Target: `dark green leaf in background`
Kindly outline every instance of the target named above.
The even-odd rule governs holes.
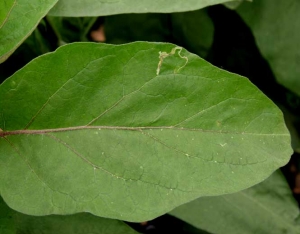
[[[47,19],[54,31],[59,40],[59,45],[62,45],[68,43],[82,41],[88,41],[88,33],[95,22],[97,18],[95,17],[57,17],[47,16]]]
[[[171,44],[138,42],[119,46],[90,43],[75,43],[61,47],[56,52],[37,58],[4,82],[0,87],[0,134],[0,191],[5,201],[14,209],[31,215],[66,214],[87,211],[99,216],[135,221],[149,220],[169,211],[177,206],[202,196],[217,195],[235,192],[258,183],[270,175],[273,171],[287,163],[291,155],[290,138],[279,109],[245,78],[219,69],[185,50],[178,51],[163,60],[159,74],[157,72],[159,51],[169,53],[176,47]]]
[[[16,227],[12,216],[15,212],[7,206],[1,197],[0,198],[0,233],[3,234],[15,234],[16,232]]]
[[[118,44],[139,41],[148,41],[173,42],[180,45],[202,57],[206,57],[213,42],[214,30],[213,24],[205,9],[190,12],[169,14],[125,14],[105,17],[105,28],[106,42],[109,43]]]
[[[41,217],[25,215],[26,214],[19,213],[9,208],[2,199],[0,196],[0,233],[3,234],[72,234],[136,234],[136,232],[124,223],[121,221],[108,219],[97,217],[87,213],[82,213],[74,215],[61,216],[55,215]]]
[[[238,12],[251,29],[256,39],[257,44],[263,56],[269,63],[279,83],[280,83],[295,93],[300,95],[300,52],[299,48],[300,36],[300,1],[296,0],[292,0],[276,1],[275,5],[273,0],[257,0],[252,3],[244,3],[238,8]]]
[[[10,15],[11,11],[13,8],[16,2],[16,0],[1,0],[0,3],[0,28],[2,27],[7,20]]]
[[[282,106],[280,106],[281,110],[283,111],[286,125],[288,127],[291,137],[291,143],[294,151],[300,154],[300,134],[299,130],[300,122],[299,116],[296,114],[292,113]]]
[[[5,61],[27,37],[31,34],[38,24],[40,20],[44,17],[51,8],[58,0],[45,0],[41,2],[40,0],[30,0],[30,4],[27,0],[17,0],[11,12],[9,17],[5,23],[0,29],[0,63]]]
[[[211,19],[208,15],[206,9],[199,10],[190,12],[178,13],[172,14],[171,18],[172,26],[172,34],[175,39],[176,43],[180,41],[182,46],[196,54],[202,57],[206,57],[213,43],[214,33],[214,27],[213,23]]]
[[[100,16],[117,14],[128,13],[166,13],[181,12],[195,10],[203,8],[212,5],[228,2],[228,0],[191,0],[187,1],[177,0],[157,0],[153,1],[145,0],[138,0],[138,4],[136,0],[104,0],[100,1],[96,0],[60,0],[49,13],[54,16]]]
[[[166,42],[172,40],[170,25],[170,16],[166,14],[124,14],[120,15],[109,16],[105,17],[105,24],[104,22],[106,41],[107,43],[118,44],[122,44],[137,41],[150,41],[155,42],[157,41],[162,42]]]
[[[189,203],[182,205],[169,213],[197,227],[208,231],[215,234],[260,234],[271,233],[275,234],[290,233],[300,233],[299,210],[298,206],[292,195],[289,187],[280,171],[278,171],[265,181],[246,190],[234,194],[211,197],[205,197],[197,199]]]
[[[25,65],[34,58],[38,56],[56,49],[57,47],[52,45],[51,40],[53,36],[51,38],[51,31],[47,25],[45,25],[45,21],[43,19],[38,26],[33,32],[16,50],[6,61],[0,64],[0,82],[2,83],[6,78],[10,76]],[[55,37],[54,40],[55,42]]]

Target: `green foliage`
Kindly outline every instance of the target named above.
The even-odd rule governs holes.
[[[97,18],[95,17],[57,17],[47,16],[47,19],[52,27],[59,41],[58,40],[58,45],[65,45],[63,44],[79,41],[88,41],[88,33],[95,22]]]
[[[174,42],[181,41],[182,46],[202,57],[206,57],[213,43],[214,29],[213,23],[208,15],[206,10],[202,9],[197,11],[180,13],[175,13],[170,15],[160,14],[128,14],[105,17],[105,27],[106,41],[107,43],[120,44],[136,41],[153,41],[168,42],[172,37]]]
[[[233,10],[238,8],[241,4],[243,1],[244,0],[237,0],[233,1],[225,2],[224,5],[228,8]],[[247,0],[250,1],[252,2],[252,0]]]
[[[237,193],[222,196],[212,197],[207,197],[199,198],[187,204],[181,206],[172,211],[171,214],[199,228],[205,229],[211,233],[221,234],[226,233],[243,233],[248,234],[257,233],[269,233],[271,229],[273,234],[290,233],[300,233],[299,212],[298,206],[294,200],[289,187],[279,170],[265,181],[253,187]]]
[[[4,132],[5,138],[0,138],[1,154],[5,155],[0,172],[6,183],[0,186],[2,196],[14,209],[34,215],[59,214],[88,211],[100,216],[135,221],[148,220],[167,212],[177,206],[200,196],[217,195],[238,191],[259,182],[288,161],[290,154],[290,137],[284,125],[280,111],[246,79],[218,69],[193,54],[182,51],[164,59],[160,68],[160,74],[156,75],[159,59],[159,51],[171,51],[175,45],[141,42],[120,46],[87,43],[73,44],[62,47],[55,52],[36,59],[3,83],[0,92],[0,127]],[[16,191],[22,195],[18,202],[12,197]],[[188,61],[185,66],[185,60],[178,55],[187,57]],[[8,165],[14,169],[7,171]],[[214,187],[217,180],[218,188]],[[22,174],[15,173],[22,170]]]
[[[0,2],[0,28],[2,27],[7,20],[10,15],[11,12],[13,8],[16,1],[17,0],[4,0]]]
[[[44,0],[42,4],[39,0],[31,0],[29,5],[27,0],[16,0],[16,2],[10,12],[10,9],[6,9],[6,12],[9,16],[4,25],[0,29],[0,63],[6,60],[27,37],[31,34],[38,24],[42,17],[44,17],[51,8],[58,0]]]
[[[142,222],[169,213],[191,225],[187,233],[235,233],[299,233],[299,210],[283,177],[277,170],[288,162],[292,153],[290,136],[279,108],[245,77],[218,68],[204,60],[223,66],[222,60],[218,61],[219,42],[223,40],[219,33],[214,9],[224,9],[237,17],[232,21],[232,27],[246,23],[252,31],[259,49],[271,68],[268,74],[274,73],[277,80],[288,89],[275,85],[278,96],[269,96],[280,103],[295,143],[298,130],[295,124],[299,119],[298,106],[289,98],[300,94],[299,69],[298,33],[296,29],[300,24],[297,12],[299,5],[296,0],[289,0],[275,4],[269,0],[258,0],[251,3],[224,0],[186,1],[168,0],[142,1],[106,0],[102,1],[86,0],[48,0],[42,1],[4,0],[0,4],[0,113],[0,233],[136,233],[122,221]],[[242,56],[237,66],[243,66],[243,58],[247,64],[252,55],[243,55],[244,50],[232,53],[227,49],[229,68]],[[236,47],[247,46],[245,39]],[[95,43],[92,39],[113,44]],[[215,4],[222,5],[202,9]]]
[[[262,53],[269,63],[278,81],[286,87],[300,96],[300,84],[299,80],[300,74],[300,52],[299,48],[300,34],[300,19],[299,15],[300,5],[299,1],[292,0],[278,1],[275,5],[273,0],[258,0],[251,3],[244,3],[238,10],[238,12],[252,30],[257,42],[258,46]]]
[[[55,234],[59,233],[70,234],[80,234],[84,233],[103,234],[111,233],[116,234],[134,234],[137,233],[121,221],[108,219],[97,217],[87,213],[83,213],[72,215],[59,216],[55,215],[45,216],[41,217],[29,216],[15,211],[11,209],[6,205],[0,196],[0,228],[1,234],[13,234],[17,233],[28,234]]]
[[[191,0],[187,1],[177,0],[157,0],[153,1],[145,0],[139,0],[138,5],[136,0],[104,0],[100,1],[96,0],[60,0],[51,10],[49,14],[55,16],[101,16],[118,14],[127,13],[146,13],[150,12],[155,13],[167,13],[188,11],[200,9],[208,6],[223,3],[229,0]]]

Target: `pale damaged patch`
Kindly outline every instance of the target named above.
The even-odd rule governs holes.
[[[158,66],[156,72],[157,75],[159,75],[161,66],[162,66],[163,60],[167,57],[175,54],[177,49],[178,51],[179,49],[178,53],[179,57],[186,60],[185,64],[177,69],[177,71],[175,68],[174,73],[180,72],[178,71],[185,67],[188,62],[188,58],[187,56],[183,56],[182,57],[181,52],[183,48],[177,46],[173,48],[170,53],[164,52],[159,51],[159,61]]]

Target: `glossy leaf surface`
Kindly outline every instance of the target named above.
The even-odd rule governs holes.
[[[4,82],[0,87],[0,143],[0,174],[1,178],[0,191],[5,201],[14,209],[31,215],[66,214],[87,211],[100,216],[133,221],[149,220],[169,211],[179,205],[199,197],[235,192],[258,183],[288,161],[291,153],[290,138],[279,109],[245,78],[219,69],[196,56],[171,44],[138,42],[119,46],[89,43],[76,43],[61,47],[55,52],[37,58]],[[161,51],[161,63],[159,57]]]

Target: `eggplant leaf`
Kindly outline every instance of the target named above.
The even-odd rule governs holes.
[[[26,0],[16,0],[16,1],[12,8],[8,18],[5,23],[0,29],[0,63],[4,62],[21,44],[33,31],[41,20],[53,6],[58,0],[45,0],[41,2],[40,0],[31,0],[30,3]],[[1,19],[0,22],[1,25]]]
[[[275,234],[289,233],[300,234],[299,210],[298,206],[284,177],[279,170],[272,174],[267,180],[246,190],[234,194],[212,197],[205,197],[197,199],[189,203],[183,205],[170,212],[170,214],[187,222],[199,228],[201,228],[215,234],[235,234],[269,233],[270,231]]]
[[[0,28],[2,27],[7,20],[10,15],[11,11],[13,8],[16,2],[16,0],[2,0],[0,3]]]
[[[84,213],[73,215],[59,216],[61,215],[54,215],[41,217],[25,215],[26,214],[19,213],[9,208],[0,196],[0,230],[1,234],[20,234],[18,233],[27,234],[55,234],[59,233],[68,234],[80,234],[84,233],[103,234],[111,233],[116,234],[138,234],[122,221],[107,219],[94,216],[90,214]]]
[[[24,213],[35,215],[58,214],[69,214],[85,211],[104,217],[133,221],[140,221],[152,219],[182,204],[202,196],[217,195],[236,192],[256,184],[268,177],[273,171],[287,163],[291,155],[290,136],[284,124],[282,113],[273,103],[245,78],[219,69],[200,58],[175,45],[162,43],[137,42],[124,45],[113,45],[90,43],[75,43],[60,47],[56,52],[38,57],[5,81],[0,87],[0,175],[1,179],[0,186],[1,195],[10,207]]]
[[[299,80],[300,72],[300,52],[299,48],[300,34],[300,17],[299,13],[300,9],[300,1],[296,0],[277,1],[275,5],[273,0],[257,0],[252,3],[244,3],[239,7],[237,11],[251,29],[255,37],[258,46],[264,58],[268,61],[277,80],[281,84],[292,91],[300,97],[300,84]]]
[[[100,16],[127,13],[169,13],[189,11],[200,9],[208,6],[222,3],[230,1],[228,0],[191,0],[187,1],[177,0],[157,0],[153,1],[145,0],[139,0],[138,5],[136,0],[104,0],[100,1],[96,0],[59,0],[57,4],[51,10],[48,14],[55,16]]]

